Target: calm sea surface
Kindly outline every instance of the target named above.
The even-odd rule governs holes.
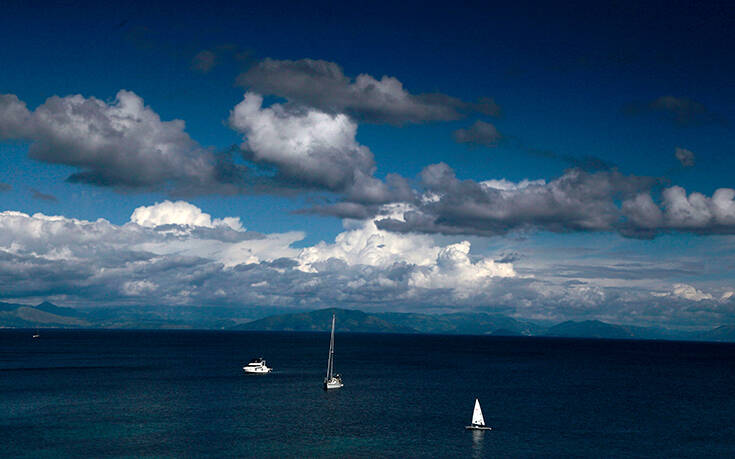
[[[40,340],[31,339],[32,331],[0,330],[0,454],[4,457],[117,456],[210,457],[274,456],[387,457],[583,457],[735,457],[735,344],[445,336],[348,334],[336,332],[335,367],[343,376],[345,388],[327,393],[320,389],[328,351],[328,333],[279,333],[200,331],[42,331]],[[470,421],[475,397],[479,397],[490,431],[473,433],[463,429]],[[246,376],[240,368],[255,356],[263,356],[276,371],[266,376]]]

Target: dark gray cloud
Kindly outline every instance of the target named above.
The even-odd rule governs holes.
[[[397,203],[413,203],[418,197],[417,191],[413,189],[409,181],[400,175],[394,174],[388,174],[384,181],[377,181],[378,187],[374,187],[375,191],[371,192],[369,188],[358,183],[337,199],[325,198],[322,202],[300,210],[296,213],[319,215],[353,219],[368,219],[377,215],[386,204]]]
[[[17,139],[30,141],[29,156],[40,161],[72,166],[81,170],[67,178],[72,182],[136,190],[164,189],[180,194],[217,193],[233,193],[242,187],[244,172],[227,154],[216,154],[202,147],[189,137],[181,120],[164,121],[134,93],[122,90],[111,105],[96,98],[85,98],[79,95],[63,97],[53,96],[32,112],[14,95],[0,95],[0,140]]]
[[[696,192],[689,194],[682,188],[675,186],[663,189],[654,202],[656,180],[649,177],[626,176],[615,170],[588,172],[578,168],[568,170],[560,177],[549,182],[543,180],[515,182],[501,180],[475,181],[458,179],[451,168],[443,163],[429,166],[422,171],[421,178],[425,193],[405,209],[399,217],[394,216],[376,221],[379,227],[388,231],[489,236],[503,235],[512,232],[547,231],[560,233],[575,232],[616,231],[626,237],[651,238],[666,232],[689,232],[699,234],[735,234],[735,190],[727,188],[717,189],[711,198]]]
[[[381,206],[377,205],[367,205],[353,202],[339,201],[315,205],[295,212],[299,214],[315,214],[319,215],[362,220],[374,217],[379,211]]]
[[[133,26],[128,28],[125,34],[125,40],[140,50],[145,51],[151,51],[162,46],[162,42],[161,37],[156,34],[153,30],[145,26]]]
[[[687,149],[679,147],[676,147],[675,152],[675,157],[680,163],[684,167],[693,167],[695,163],[695,154],[691,151]]]
[[[513,251],[503,253],[497,258],[495,260],[496,263],[512,263],[518,261],[523,257],[519,252]]]
[[[609,170],[617,168],[615,164],[599,157],[593,155],[585,154],[578,156],[556,152],[548,149],[540,148],[528,145],[520,138],[516,136],[502,135],[501,141],[504,145],[530,155],[542,158],[557,160],[564,163],[569,167],[574,168],[578,168],[590,172]]]
[[[202,50],[193,57],[191,64],[191,68],[196,71],[205,74],[210,72],[214,67],[217,63],[217,55],[213,51],[209,50]]]
[[[473,125],[468,128],[455,130],[452,135],[457,143],[467,143],[492,147],[497,145],[502,138],[501,134],[493,124],[478,120]]]
[[[31,118],[31,114],[28,110],[25,102],[19,100],[17,96],[12,94],[0,94],[0,140],[7,139],[16,139],[25,138],[28,132],[28,128]]]
[[[670,121],[681,127],[693,126],[707,124],[727,125],[727,120],[723,115],[713,112],[702,103],[685,97],[676,97],[669,95],[667,96],[662,96],[650,102],[636,102],[626,105],[623,109],[624,113],[631,115],[637,115],[649,113],[657,114],[665,119]]]
[[[245,65],[253,59],[253,51],[244,49],[233,43],[223,43],[207,49],[200,50],[192,59],[190,66],[193,71],[206,74],[222,64],[228,63],[234,61],[241,66]]]
[[[456,120],[471,112],[496,116],[500,114],[500,108],[492,99],[482,98],[473,104],[441,93],[419,94],[410,94],[396,78],[383,76],[380,80],[363,73],[353,79],[345,75],[341,67],[333,62],[312,59],[290,60],[265,59],[238,77],[238,83],[256,92],[283,97],[291,101],[330,113],[344,113],[358,120],[367,122],[397,124]]]
[[[422,183],[427,191],[427,199],[413,209],[403,213],[404,221],[395,218],[381,220],[377,223],[382,228],[394,231],[452,234],[473,234],[486,236],[501,235],[513,231],[543,230],[557,232],[596,231],[609,231],[614,229],[620,217],[619,209],[615,204],[616,200],[625,199],[651,186],[652,180],[648,178],[625,176],[616,171],[607,171],[591,173],[578,169],[569,170],[562,176],[550,182],[540,181],[513,183],[505,181],[476,182],[471,180],[458,180],[450,166],[440,163],[425,168],[421,175]]]
[[[666,279],[677,279],[696,276],[705,268],[702,263],[685,263],[677,262],[668,264],[674,266],[661,266],[654,263],[626,263],[612,262],[603,266],[598,265],[561,263],[555,264],[542,273],[547,277],[563,277],[581,279],[611,279],[642,280],[651,279],[655,280]],[[541,274],[541,270],[536,270],[536,274]]]
[[[155,230],[163,233],[177,235],[186,235],[181,237],[192,238],[204,240],[213,240],[222,242],[233,243],[257,239],[262,239],[266,236],[258,232],[233,230],[233,229],[225,226],[207,227],[201,227],[185,225],[169,224],[159,225],[154,227]]]
[[[35,189],[31,188],[30,190],[32,194],[32,198],[37,200],[41,200],[51,202],[58,202],[58,199],[54,196],[50,194],[43,193]]]

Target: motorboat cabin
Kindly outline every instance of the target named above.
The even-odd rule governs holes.
[[[272,368],[267,367],[265,359],[261,358],[256,358],[250,361],[247,365],[242,368],[246,373],[259,374],[265,374],[271,372]]]

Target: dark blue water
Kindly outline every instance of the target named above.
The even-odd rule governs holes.
[[[263,456],[402,457],[521,457],[580,456],[735,457],[735,344],[360,334],[337,333],[335,367],[344,376],[345,388],[325,394],[321,387],[328,349],[328,334],[178,331],[42,331],[40,340],[31,339],[32,331],[2,330],[0,334],[0,454],[6,457],[112,456],[217,457]],[[480,399],[491,432],[464,431],[470,420],[475,396]],[[250,358],[262,355],[276,371],[266,376],[247,376],[240,369]]]

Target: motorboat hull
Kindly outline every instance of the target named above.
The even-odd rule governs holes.
[[[243,367],[243,369],[246,373],[251,374],[266,374],[272,371],[272,368],[268,367],[264,364],[260,364],[262,365],[250,365]]]
[[[244,372],[250,374],[267,374],[271,372],[272,370],[271,368],[265,369],[252,369],[245,367],[243,367]]]

